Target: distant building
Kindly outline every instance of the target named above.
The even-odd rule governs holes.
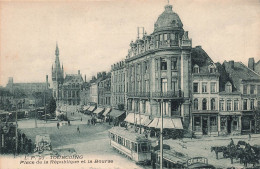
[[[61,98],[61,90],[64,79],[64,75],[63,64],[61,68],[59,57],[59,49],[57,44],[56,43],[55,57],[56,55],[54,67],[53,66],[52,64],[52,82],[53,86],[52,84],[53,90],[53,96],[56,100],[60,100]]]
[[[63,104],[72,105],[80,105],[80,99],[81,101],[80,94],[81,90],[83,90],[83,84],[84,82],[80,73],[80,71],[78,71],[78,74],[68,74],[66,75],[63,83],[61,87],[62,93],[61,98],[61,102],[62,100]]]
[[[117,63],[112,65],[111,68],[111,103],[112,107],[117,108],[118,108],[118,105],[124,105],[124,108],[126,108],[126,94],[125,77],[125,73],[126,71],[125,66],[125,62],[123,61],[121,61]]]
[[[47,85],[46,82],[41,82],[25,83],[14,83],[13,78],[14,77],[9,77],[8,84],[7,82],[6,88],[12,93],[16,92],[15,91],[15,90],[19,90],[27,95],[31,95],[33,93],[38,92],[42,92],[46,91],[49,87],[50,86],[48,82],[47,81]]]
[[[110,106],[111,102],[111,73],[108,73],[98,84],[98,104],[102,106]]]
[[[59,58],[59,50],[58,45],[56,45],[55,56],[55,61],[54,68],[52,65],[52,70],[53,96],[57,102],[58,105],[72,105],[70,106],[80,105],[81,101],[81,96],[80,92],[83,90],[83,86],[84,82],[81,73],[80,75],[80,70],[78,70],[78,74],[67,74],[64,79],[64,72],[63,65],[61,66]]]

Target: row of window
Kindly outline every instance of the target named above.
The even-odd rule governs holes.
[[[226,101],[226,102],[223,100],[219,100],[219,110],[222,111],[235,111],[239,110],[239,100],[233,100],[235,101],[229,100]],[[205,98],[203,98],[202,101],[202,110],[216,110],[216,102],[215,98],[210,99],[210,106],[208,109],[208,100]],[[255,107],[255,100],[253,99],[244,99],[243,102],[243,110],[253,110]],[[199,102],[197,98],[193,100],[193,106],[194,110],[199,110]],[[251,104],[248,104],[249,103]]]
[[[243,86],[243,94],[260,94],[260,84],[259,86],[258,84],[256,89],[256,85],[251,85],[253,84],[249,85],[245,84]]]
[[[160,58],[155,60],[156,64],[156,71],[161,70],[167,70],[167,60],[164,58]],[[177,58],[172,57],[171,60],[171,68],[169,69],[173,70],[177,70]]]
[[[64,91],[63,94],[64,97],[79,97],[79,91]]]
[[[206,82],[202,82],[201,85],[201,91],[200,88],[200,83],[198,82],[194,82],[193,85],[193,93],[201,93],[199,92],[204,93],[209,93],[208,84],[210,84],[210,93],[217,93],[217,83],[215,82],[209,82],[211,83]]]
[[[208,68],[209,73],[215,73],[216,71],[216,67],[213,65],[209,65]],[[200,69],[198,65],[195,65],[193,68],[193,73],[199,73],[200,71]]]

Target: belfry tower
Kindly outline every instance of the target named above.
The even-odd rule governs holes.
[[[53,96],[56,100],[60,100],[61,96],[61,89],[64,79],[64,75],[63,64],[61,68],[60,64],[59,55],[59,51],[58,44],[56,44],[56,46],[55,55],[56,55],[54,67],[53,66],[52,64],[52,74],[53,90]]]

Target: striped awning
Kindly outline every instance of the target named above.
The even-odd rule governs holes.
[[[98,108],[92,113],[97,114],[101,113],[104,109],[105,108]]]
[[[125,119],[124,121],[134,124],[133,123],[139,124],[140,126],[140,124],[144,126],[146,126],[153,120],[150,120],[149,116],[142,114],[137,114],[139,113],[133,114],[135,113],[129,113]]]
[[[83,110],[85,111],[89,109],[88,108],[91,106],[83,106]]]
[[[103,116],[106,116],[109,112],[110,114],[111,108],[106,108],[103,114]]]
[[[94,111],[95,107],[96,106],[90,106],[88,110],[89,111]]]
[[[125,113],[125,111],[115,110],[117,109],[112,109],[111,113],[110,111],[110,116],[113,117],[118,117]]]
[[[183,129],[182,122],[180,118],[163,118],[163,128],[174,129]],[[154,118],[152,122],[148,125],[148,127],[159,128],[161,128],[162,123],[161,118],[157,118],[159,117],[155,118]]]

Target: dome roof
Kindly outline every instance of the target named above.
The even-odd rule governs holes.
[[[183,25],[179,17],[172,9],[172,5],[166,5],[165,7],[165,11],[160,15],[154,25],[154,31],[167,30],[171,30],[181,28],[183,27]]]

